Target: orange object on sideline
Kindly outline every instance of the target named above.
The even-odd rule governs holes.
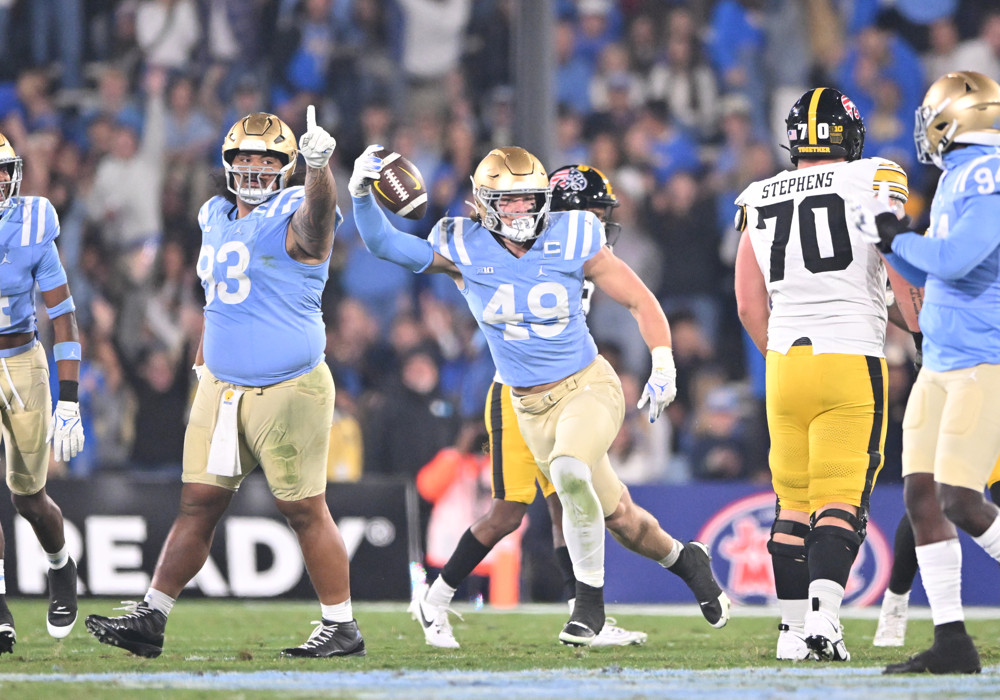
[[[520,533],[512,533],[495,547],[494,551],[495,555],[490,572],[490,589],[489,598],[491,606],[496,608],[507,609],[516,607],[519,602],[519,592],[521,561],[520,540]]]

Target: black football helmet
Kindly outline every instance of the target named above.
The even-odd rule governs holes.
[[[786,120],[787,135],[792,164],[797,163],[799,158],[844,158],[849,161],[861,159],[864,145],[865,127],[858,109],[850,99],[838,90],[832,88],[818,87],[810,90],[803,94],[791,109]]]
[[[612,236],[616,239],[621,225],[610,220],[613,209],[619,206],[619,202],[608,179],[600,170],[584,164],[565,165],[552,172],[549,177],[550,186],[552,190],[550,211],[593,210],[598,215],[604,224],[609,244],[614,242]]]

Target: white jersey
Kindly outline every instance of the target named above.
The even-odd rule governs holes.
[[[867,158],[856,161],[819,165],[782,173],[750,185],[735,201],[742,211],[736,222],[748,235],[766,284],[771,304],[767,349],[786,354],[796,339],[809,337],[814,353],[841,353],[883,357],[887,317],[886,302],[887,274],[881,256],[873,245],[862,240],[860,232],[848,224],[845,212],[845,199],[875,196],[882,182],[888,184],[892,198],[905,202],[908,196],[906,173],[896,164],[883,159]]]

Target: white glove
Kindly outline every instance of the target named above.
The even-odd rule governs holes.
[[[57,404],[50,424],[47,439],[52,441],[53,456],[56,461],[64,462],[68,461],[82,451],[85,438],[81,421],[79,403],[72,401],[60,401]]]
[[[672,402],[677,395],[676,378],[676,370],[670,347],[662,346],[652,349],[652,371],[637,406],[640,410],[649,401],[649,422],[653,423],[660,415],[666,406]]]
[[[336,147],[336,140],[324,129],[316,124],[315,108],[310,104],[307,108],[307,129],[304,135],[299,140],[299,151],[310,168],[318,169],[326,167]]]
[[[382,168],[382,159],[372,155],[383,148],[379,145],[371,145],[356,159],[353,173],[348,184],[349,193],[354,197],[363,197],[370,193],[372,182],[380,179],[380,172]]]
[[[903,212],[901,203],[894,205],[889,195],[888,183],[882,181],[876,198],[862,198],[848,197],[845,201],[847,223],[858,231],[862,240],[866,243],[873,244],[883,253],[891,252],[892,241],[895,236],[909,228],[910,220]]]

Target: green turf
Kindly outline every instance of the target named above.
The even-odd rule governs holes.
[[[780,666],[773,658],[777,621],[768,617],[740,616],[738,608],[726,629],[713,630],[699,617],[627,614],[627,605],[613,610],[621,626],[647,631],[650,640],[643,646],[623,648],[575,649],[558,644],[556,637],[566,617],[556,606],[551,614],[464,612],[465,620],[452,619],[461,650],[438,650],[425,645],[420,627],[410,619],[402,603],[396,606],[356,604],[355,611],[369,650],[367,657],[339,659],[281,659],[279,650],[305,641],[319,612],[316,603],[295,603],[190,599],[180,601],[169,619],[164,653],[157,659],[141,659],[116,648],[101,645],[84,630],[83,617],[88,613],[111,614],[117,600],[81,600],[81,618],[70,638],[60,641],[49,638],[44,627],[45,601],[37,598],[10,600],[19,638],[13,654],[0,656],[0,678],[5,674],[27,674],[36,678],[51,674],[221,672],[440,669],[500,671],[561,668],[714,669]],[[912,620],[904,649],[880,649],[870,646],[875,620],[845,620],[845,632],[853,666],[880,667],[927,647],[931,639],[931,623],[926,620]],[[85,684],[0,680],[0,697],[22,699],[79,697],[68,688],[82,689]],[[967,624],[979,646],[984,667],[1000,665],[1000,620],[972,620]],[[163,697],[163,691],[130,689],[127,696],[141,699]],[[223,696],[213,691],[183,691],[182,698],[217,698]],[[257,698],[267,694],[228,691],[224,697]],[[114,688],[104,688],[110,695],[95,692],[87,683],[89,697],[113,697]]]

